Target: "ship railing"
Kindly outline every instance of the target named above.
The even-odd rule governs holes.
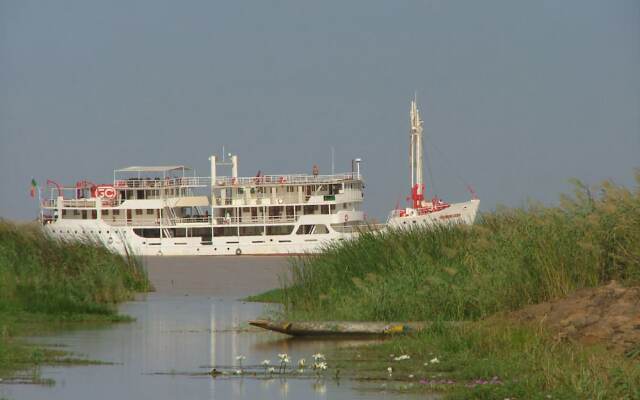
[[[250,186],[271,185],[278,184],[282,185],[287,184],[311,184],[334,183],[347,180],[358,180],[362,178],[358,173],[343,173],[327,175],[312,175],[302,174],[280,175],[265,175],[257,177],[217,177],[215,181],[215,186]]]
[[[200,223],[207,223],[207,224],[211,222],[211,217],[205,216],[200,216],[198,217],[191,217],[177,218],[173,218],[171,219],[174,224],[181,224]]]
[[[54,199],[46,199],[42,201],[42,206],[46,208],[56,208],[57,206],[57,201]]]
[[[95,208],[96,206],[96,200],[94,199],[64,199],[63,202],[63,207],[68,208]]]
[[[236,224],[244,225],[267,224],[292,223],[296,222],[297,218],[293,216],[268,216],[264,217],[215,217],[215,225],[238,225]]]
[[[211,181],[209,177],[179,177],[175,178],[140,178],[118,179],[114,181],[114,186],[119,189],[150,189],[182,187],[204,187],[209,186]]]

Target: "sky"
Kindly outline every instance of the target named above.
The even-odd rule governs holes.
[[[577,0],[519,1],[515,0],[333,1],[175,1],[153,0],[101,1],[94,0],[60,1],[0,0],[0,217],[21,220],[35,219],[39,205],[28,196],[31,176],[42,185],[50,178],[71,185],[82,179],[103,183],[112,181],[114,169],[130,165],[186,164],[195,168],[198,175],[209,176],[208,156],[226,151],[239,154],[240,175],[310,172],[315,163],[323,174],[331,171],[331,147],[335,148],[336,171],[350,171],[352,158],[360,157],[366,182],[365,207],[368,215],[382,219],[409,191],[409,102],[416,93],[424,122],[428,192],[453,203],[469,199],[466,184],[474,186],[485,212],[499,205],[521,207],[531,199],[554,205],[560,193],[571,191],[570,177],[593,185],[607,178],[634,187],[633,171],[640,166],[640,2],[636,0]]]

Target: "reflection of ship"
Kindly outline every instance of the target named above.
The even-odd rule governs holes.
[[[449,204],[436,197],[431,200],[425,200],[424,195],[423,166],[422,122],[415,98],[411,103],[410,114],[410,157],[412,206],[402,209],[396,209],[391,212],[388,219],[388,226],[394,228],[407,228],[418,225],[430,225],[454,223],[461,223],[472,224],[476,216],[480,202],[472,191],[473,198],[467,202]]]
[[[364,195],[359,159],[353,160],[351,172],[321,176],[315,165],[311,174],[258,175],[251,177],[238,177],[238,157],[234,155],[227,161],[211,156],[211,177],[191,176],[189,168],[183,166],[129,167],[114,171],[114,184],[98,185],[82,180],[73,187],[64,188],[53,181],[48,200],[42,201],[41,218],[46,232],[62,239],[94,239],[121,253],[127,248],[140,255],[181,255],[282,254],[312,252],[317,251],[330,242],[349,238],[356,234],[354,227],[364,223],[361,208]],[[218,165],[231,166],[231,176],[217,176]]]

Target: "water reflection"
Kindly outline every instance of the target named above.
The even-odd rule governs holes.
[[[136,318],[136,322],[103,326],[99,329],[87,327],[65,331],[32,339],[39,344],[63,344],[71,351],[93,359],[118,363],[114,365],[63,367],[46,367],[42,369],[43,377],[55,379],[56,385],[49,387],[29,385],[0,385],[0,396],[18,399],[105,399],[128,398],[157,400],[183,398],[310,399],[345,398],[388,398],[386,393],[354,391],[352,383],[343,381],[341,385],[329,378],[307,379],[275,377],[265,378],[241,377],[214,379],[206,374],[211,366],[232,366],[236,364],[236,356],[245,355],[244,365],[258,366],[266,358],[275,363],[277,353],[288,353],[294,363],[316,352],[325,352],[334,346],[353,346],[354,341],[332,342],[316,340],[285,340],[282,335],[250,329],[243,325],[245,321],[262,316],[266,310],[261,304],[239,302],[233,299],[187,296],[175,297],[152,294],[146,299],[123,304],[120,311]]]

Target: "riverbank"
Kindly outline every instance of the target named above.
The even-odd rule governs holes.
[[[0,379],[39,382],[36,367],[43,364],[55,364],[86,363],[90,361],[71,358],[63,351],[40,348],[23,343],[20,336],[47,331],[60,324],[90,322],[116,322],[129,321],[129,317],[116,314],[116,303],[132,298],[134,293],[149,291],[150,285],[140,259],[132,257],[124,258],[108,251],[103,247],[91,243],[65,242],[55,241],[44,236],[36,224],[17,224],[0,220]]]
[[[414,336],[396,338],[382,345],[361,349],[340,363],[361,372],[362,378],[412,380],[412,390],[442,391],[452,398],[634,398],[640,398],[640,373],[637,348],[630,344],[620,351],[609,351],[606,340],[588,346],[569,337],[560,338],[542,323],[545,315],[529,320],[510,317],[510,313],[530,305],[563,299],[580,289],[598,287],[615,280],[624,286],[640,285],[640,189],[631,190],[606,182],[594,191],[577,182],[575,196],[563,196],[558,207],[532,205],[525,209],[503,209],[483,215],[476,225],[362,235],[359,239],[330,247],[323,254],[297,258],[292,266],[290,278],[281,290],[252,298],[281,301],[283,305],[281,318],[291,320],[476,321],[460,327],[446,327],[444,323]],[[396,361],[401,354],[409,357]],[[640,187],[640,171],[636,176]]]

